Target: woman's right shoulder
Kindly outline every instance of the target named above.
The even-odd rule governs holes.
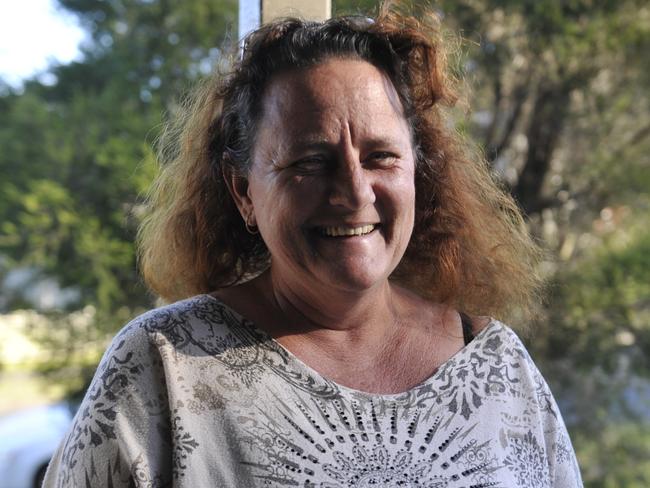
[[[138,464],[145,460],[157,472],[170,479],[171,468],[157,463],[168,456],[167,451],[173,443],[169,437],[170,413],[175,406],[168,389],[175,379],[192,371],[192,364],[186,361],[187,356],[174,353],[189,351],[198,344],[203,345],[208,337],[223,335],[226,310],[221,310],[219,302],[207,296],[197,296],[148,311],[132,320],[118,332],[103,355],[67,435],[57,451],[48,471],[45,486],[108,486],[124,487],[132,485],[126,482],[140,469]],[[213,335],[206,333],[211,328]]]
[[[192,352],[198,348],[204,353],[217,354],[221,351],[223,343],[231,343],[234,337],[249,336],[246,332],[249,328],[242,324],[246,320],[216,297],[209,295],[199,295],[153,309],[138,316],[125,325],[114,337],[108,351],[125,348],[131,351],[158,349],[164,346],[171,346],[174,350]]]
[[[235,328],[240,326],[242,318],[219,300],[209,295],[199,295],[185,299],[150,310],[134,318],[121,328],[113,338],[108,348],[107,353],[113,350],[126,348],[132,351],[143,349],[150,349],[152,345],[158,345],[162,342],[167,342],[177,346],[194,342],[194,338],[209,335],[214,337],[227,335]]]
[[[207,295],[201,295],[153,309],[133,319],[115,335],[103,355],[87,394],[96,399],[100,397],[100,393],[107,391],[110,397],[117,401],[125,389],[141,392],[135,396],[147,396],[151,390],[161,391],[165,389],[164,375],[170,370],[181,366],[182,358],[200,355],[215,355],[223,352],[233,341],[229,339],[238,326],[238,318],[216,299]]]

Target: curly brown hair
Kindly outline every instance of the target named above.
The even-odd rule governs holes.
[[[170,301],[235,285],[263,271],[269,264],[269,252],[260,236],[249,234],[223,179],[224,169],[245,177],[250,164],[264,94],[270,80],[280,72],[312,66],[332,57],[361,59],[375,65],[390,78],[398,94],[412,132],[416,154],[416,207],[414,231],[404,256],[391,278],[423,296],[473,313],[501,317],[511,309],[527,310],[540,285],[535,269],[539,254],[515,202],[498,184],[483,157],[454,130],[446,112],[456,103],[456,81],[447,68],[445,46],[436,15],[418,18],[386,6],[375,19],[356,16],[338,17],[319,23],[292,18],[275,21],[256,30],[246,38],[243,49],[233,56],[228,70],[205,81],[183,107],[174,124],[170,126],[160,152],[161,170],[148,198],[147,213],[139,232],[140,267],[151,290]]]

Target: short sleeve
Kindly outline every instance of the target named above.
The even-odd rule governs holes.
[[[137,319],[125,327],[115,338],[102,359],[91,384],[76,414],[69,432],[55,453],[48,468],[43,487],[48,488],[88,487],[136,487],[169,485],[171,480],[169,454],[171,450],[168,401],[165,386],[164,370],[158,350],[145,326],[146,321]]]
[[[544,434],[544,440],[550,480],[550,485],[554,488],[582,488],[583,484],[576,456],[564,421],[559,408],[548,384],[526,350],[523,349],[535,387],[535,395]]]
[[[567,429],[555,400],[551,393],[546,381],[539,375],[546,393],[545,397],[549,403],[548,411],[545,412],[545,423],[544,427],[549,465],[549,471],[551,475],[551,485],[555,488],[582,488],[583,484],[577,460]]]

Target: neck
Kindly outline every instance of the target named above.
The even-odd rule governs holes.
[[[288,283],[270,269],[260,277],[260,290],[269,304],[277,313],[279,329],[274,331],[281,343],[283,338],[287,341],[312,339],[322,345],[329,343],[365,344],[380,343],[385,340],[388,333],[395,333],[398,314],[396,309],[397,293],[395,287],[387,281],[367,290],[360,292],[341,290],[316,291],[298,284]]]
[[[306,364],[311,366],[323,376],[350,387],[372,392],[391,393],[402,391],[422,381],[443,361],[462,348],[462,336],[455,312],[445,307],[430,303],[411,292],[387,281],[376,288],[357,293],[344,290],[333,290],[308,293],[311,287],[290,286],[268,270],[256,278],[239,286],[220,290],[217,296],[259,326]]]

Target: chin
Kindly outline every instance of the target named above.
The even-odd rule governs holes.
[[[359,268],[351,269],[340,268],[336,269],[330,269],[325,280],[335,288],[345,290],[351,292],[364,292],[387,283],[390,273],[373,273],[368,271],[371,269],[376,269],[376,265],[359,270]]]

